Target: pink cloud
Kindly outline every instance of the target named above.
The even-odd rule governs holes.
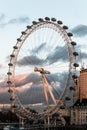
[[[2,64],[0,64],[0,68],[2,68]]]
[[[16,82],[20,82],[26,78],[27,76],[27,74],[20,74],[22,75],[17,75],[15,78]]]
[[[1,87],[0,89],[0,93],[7,93],[8,91],[8,87]]]

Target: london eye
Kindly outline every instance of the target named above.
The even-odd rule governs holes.
[[[7,73],[8,77],[8,81],[7,81],[9,89],[8,92],[10,93],[10,97],[12,110],[20,113],[22,112],[27,114],[25,115],[31,116],[31,112],[25,108],[25,104],[27,104],[42,103],[48,107],[53,104],[57,107],[60,103],[60,101],[63,101],[65,105],[71,98],[72,93],[71,95],[69,92],[73,87],[74,81],[76,77],[76,67],[78,67],[78,65],[76,62],[76,56],[78,56],[78,54],[75,50],[76,43],[70,38],[74,35],[68,31],[67,32],[68,28],[66,25],[63,25],[63,22],[54,18],[45,17],[44,19],[40,18],[39,17],[38,21],[33,21],[31,25],[28,25],[25,31],[21,32],[21,36],[18,38],[16,43],[13,47],[13,50],[10,56],[9,69]],[[35,117],[34,113],[32,115]]]

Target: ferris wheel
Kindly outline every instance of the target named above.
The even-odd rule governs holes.
[[[16,111],[18,107],[26,111],[24,105],[25,104],[38,103],[42,103],[48,106],[50,106],[50,104],[58,105],[60,101],[64,101],[64,103],[65,103],[70,100],[71,97],[69,97],[71,94],[70,90],[74,89],[74,82],[77,77],[76,74],[76,67],[80,66],[76,63],[76,58],[78,54],[75,50],[76,43],[70,38],[73,36],[72,33],[65,31],[69,28],[67,26],[63,25],[62,21],[58,21],[54,18],[51,18],[45,17],[45,19],[39,18],[38,21],[34,21],[33,20],[32,25],[28,25],[26,30],[22,32],[21,36],[17,40],[17,41],[14,47],[13,45],[13,50],[11,55],[10,56],[10,61],[8,65],[9,66],[9,70],[7,74],[8,76],[8,81],[7,81],[9,88],[8,92],[10,93],[11,99],[10,97],[11,102],[12,110]]]

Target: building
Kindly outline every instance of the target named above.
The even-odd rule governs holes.
[[[82,68],[80,72],[80,75],[77,80],[77,88],[78,86],[77,90],[79,90],[79,92],[77,96],[79,98],[77,100],[71,108],[70,114],[71,118],[71,126],[73,124],[78,125],[82,125],[86,124],[87,126],[87,69]]]
[[[83,99],[87,99],[87,69],[83,69],[80,71],[80,75],[78,79],[78,83],[79,95],[80,103],[82,100]]]
[[[71,125],[74,125],[72,124],[77,125],[82,125],[86,124],[87,126],[87,100],[83,99],[81,103],[79,99],[77,102],[72,106],[74,107],[71,107],[71,114],[70,112],[71,118]]]

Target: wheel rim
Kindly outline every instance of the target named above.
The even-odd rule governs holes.
[[[56,83],[58,87],[64,87],[63,90],[58,98],[58,99],[62,99],[65,98],[65,93],[66,95],[67,88],[69,88],[70,84],[72,81],[72,76],[76,69],[73,65],[75,62],[76,64],[76,56],[73,55],[73,52],[75,52],[74,45],[71,44],[72,40],[71,39],[71,34],[66,32],[63,25],[62,27],[55,19],[50,21],[45,19],[46,20],[36,22],[32,22],[34,23],[30,26],[27,26],[27,28],[17,40],[17,42],[15,46],[13,47],[13,51],[11,55],[10,56],[9,71],[8,76],[8,80],[9,88],[12,100],[12,105],[17,104],[17,103],[21,106],[23,107],[23,105],[20,100],[21,100],[16,92],[17,84],[19,84],[15,82],[17,78],[16,77],[15,79],[16,75],[20,75],[23,73],[27,72],[27,70],[34,70],[34,67],[38,66],[48,70],[52,73],[51,76],[52,77],[48,76],[48,80],[51,80],[51,85]],[[66,75],[67,72],[66,80],[59,78],[60,77]],[[38,78],[36,79],[39,80],[38,77],[40,78],[41,77],[37,74],[33,75]],[[57,78],[55,81],[54,77],[58,77]],[[23,69],[25,65],[25,69],[23,71]],[[33,43],[37,42],[36,43],[36,44]],[[32,71],[31,74],[33,74]],[[41,81],[38,82],[41,83]],[[30,64],[30,69],[29,67]],[[61,85],[58,84],[60,83]],[[58,38],[58,42],[57,40]],[[57,81],[58,78],[58,82]]]

